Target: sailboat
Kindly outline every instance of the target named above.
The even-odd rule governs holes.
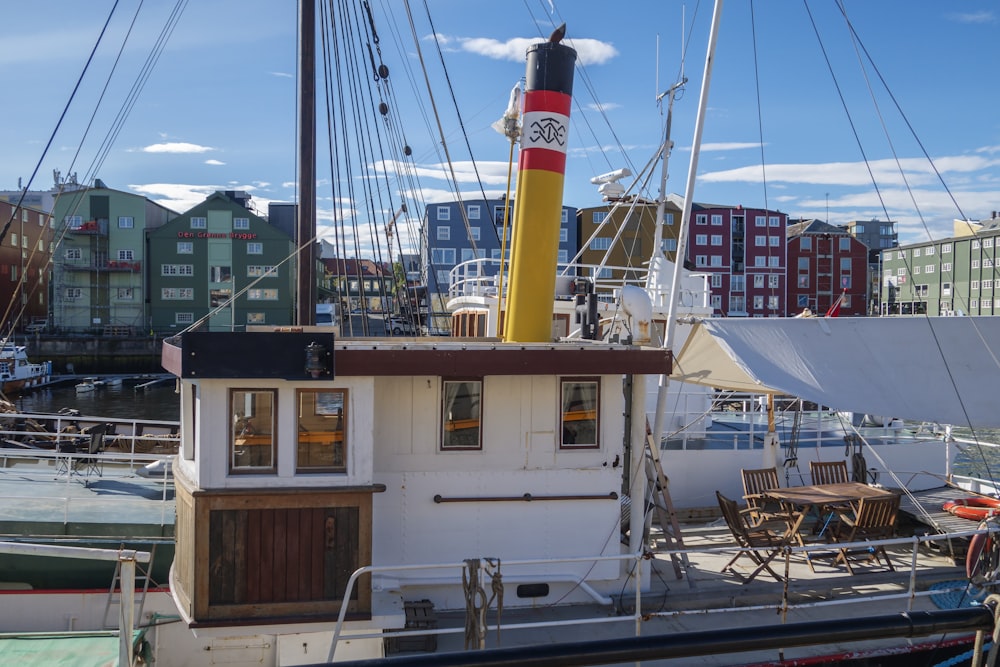
[[[575,54],[558,31],[528,50],[523,123],[549,128],[521,142],[513,263],[504,339],[340,339],[327,326],[250,327],[244,332],[188,330],[164,342],[163,366],[179,380],[182,447],[172,466],[176,497],[176,547],[169,588],[146,595],[140,642],[124,642],[122,662],[132,663],[134,648],[158,665],[241,664],[288,665],[383,658],[389,652],[421,652],[425,663],[514,660],[527,664],[602,664],[641,660],[667,664],[729,664],[785,660],[815,661],[965,649],[974,633],[992,630],[992,615],[985,606],[938,610],[934,596],[973,597],[996,577],[995,568],[985,572],[948,551],[962,539],[991,530],[972,526],[940,534],[913,525],[879,544],[890,565],[868,574],[863,586],[835,558],[819,560],[788,540],[761,555],[756,544],[740,543],[714,516],[695,526],[664,518],[654,530],[646,499],[651,493],[671,505],[677,493],[659,483],[670,464],[647,425],[650,376],[674,372],[672,353],[653,342],[652,304],[646,289],[629,290],[622,328],[634,334],[607,341],[572,336],[553,340],[550,295],[556,291],[556,221],[562,181]],[[101,594],[44,597],[5,591],[4,613],[50,619],[74,618],[74,629],[91,628]],[[823,543],[817,549],[847,556],[848,543]]]

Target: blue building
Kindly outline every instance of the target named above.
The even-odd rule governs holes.
[[[427,205],[421,241],[426,283],[429,293],[446,300],[449,283],[449,274],[456,265],[476,258],[492,260],[475,268],[481,276],[494,276],[499,267],[506,199],[485,199]],[[578,248],[578,237],[575,208],[563,206],[560,223],[560,237],[558,261],[564,263],[572,259]],[[510,256],[511,229],[507,228],[506,255]],[[509,203],[507,215],[513,220],[515,207],[513,199]]]

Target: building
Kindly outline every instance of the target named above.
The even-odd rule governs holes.
[[[834,304],[839,302],[839,314],[843,316],[865,315],[868,309],[869,279],[868,265],[869,255],[868,248],[843,227],[835,226],[815,219],[791,221],[787,228],[788,304],[787,315],[797,315],[807,309],[815,314],[825,314]]]
[[[53,216],[55,223],[57,250],[53,254],[52,317],[56,329],[67,331],[85,331],[114,335],[129,335],[148,330],[146,301],[149,296],[146,286],[150,278],[146,261],[145,232],[159,228],[175,217],[176,213],[139,195],[108,188],[100,179],[95,179],[93,187],[66,189],[55,201]]]
[[[582,208],[577,211],[577,221],[579,237],[583,246],[580,250],[579,264],[598,266],[604,265],[597,280],[610,280],[617,283],[623,280],[644,282],[653,249],[657,209],[657,202],[638,198],[608,202],[601,206]],[[676,255],[678,226],[674,223],[680,220],[682,211],[674,200],[665,203],[663,232],[659,246],[668,260],[674,261]],[[592,269],[582,268],[580,273],[591,278]]]
[[[898,247],[898,235],[894,228],[895,222],[873,219],[865,221],[850,221],[844,226],[850,234],[860,241],[869,249],[868,270],[868,294],[869,314],[878,314],[881,300],[882,271],[881,266],[882,251],[893,248]]]
[[[879,311],[885,315],[995,315],[1000,314],[1000,277],[996,273],[999,260],[997,249],[1000,244],[1000,219],[995,215],[988,220],[977,222],[955,221],[955,236],[946,239],[909,244],[882,252],[882,300]]]
[[[710,274],[711,301],[715,314],[724,316],[761,317],[783,316],[786,312],[786,237],[787,215],[778,211],[698,203],[692,203],[687,258],[696,271]]]
[[[469,200],[428,205],[425,214],[421,253],[426,266],[427,288],[434,303],[445,300],[448,290],[451,270],[457,265],[475,258],[490,260],[470,267],[466,275],[474,279],[496,275],[499,267],[500,250],[504,237],[503,223],[506,208],[508,219],[513,220],[515,207],[513,199],[505,208],[506,200],[501,198],[486,200]],[[558,262],[565,263],[571,259],[577,250],[576,208],[563,206],[561,211]],[[506,238],[508,258],[512,232],[508,227]]]
[[[216,192],[200,204],[162,226],[147,232],[150,271],[149,308],[151,330],[160,333],[177,332],[205,319],[202,326],[208,330],[244,330],[247,325],[289,325],[294,322],[296,276],[295,245],[288,235],[253,213],[246,207],[249,197],[232,197],[233,193]]]
[[[51,282],[50,258],[52,253],[53,225],[52,217],[40,209],[23,206],[19,207],[4,201],[0,201],[0,227],[5,227],[6,231],[0,238],[0,302],[7,305],[3,318],[3,331],[38,331],[47,327],[49,312],[49,290]]]
[[[368,259],[345,259],[327,255],[334,248],[324,241],[323,245],[324,253],[320,259],[324,273],[321,284],[324,291],[329,291],[331,298],[341,304],[342,313],[363,312],[397,312],[398,308],[395,303],[395,282],[392,269]]]

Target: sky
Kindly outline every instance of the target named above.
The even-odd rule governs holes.
[[[563,202],[581,208],[602,203],[591,177],[625,167],[634,173],[622,185],[653,199],[658,196],[660,171],[646,172],[662,142],[666,118],[665,93],[684,71],[687,80],[673,104],[668,193],[685,192],[713,7],[710,2],[553,0],[368,0],[373,20],[367,21],[364,0],[348,0],[327,43],[337,52],[316,70],[336,72],[333,112],[320,100],[317,158],[318,234],[339,241],[343,256],[368,256],[394,214],[395,248],[414,253],[423,207],[436,202],[501,195],[507,187],[511,142],[491,127],[504,114],[514,85],[524,81],[526,48],[566,22],[566,42],[578,52]],[[996,48],[1000,8],[992,1],[868,0],[728,1],[723,8],[694,187],[695,202],[781,210],[794,218],[816,218],[838,224],[854,220],[895,220],[901,244],[952,236],[955,219],[983,220],[1000,208],[1000,55]],[[262,214],[270,201],[296,201],[296,8],[292,0],[208,0],[168,2],[53,0],[5,6],[5,36],[0,42],[0,71],[5,82],[0,127],[0,189],[50,189],[55,171],[84,183],[99,177],[110,187],[140,194],[182,213],[217,190],[246,190]],[[389,68],[371,101],[374,61]],[[387,102],[387,115],[377,115],[378,100]]]

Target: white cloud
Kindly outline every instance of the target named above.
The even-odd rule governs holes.
[[[167,153],[194,154],[208,152],[216,149],[214,148],[186,142],[165,142],[167,143],[152,144],[141,149],[143,152],[152,153]]]
[[[961,23],[983,24],[996,23],[996,17],[993,12],[986,10],[982,10],[977,12],[968,12],[952,13],[948,15],[950,20]]]
[[[762,144],[755,142],[709,142],[701,145],[701,151],[719,151],[730,150],[753,149],[759,149]],[[689,146],[686,150],[690,150]]]
[[[214,166],[222,166],[227,164],[223,162],[215,159],[207,159],[209,160],[205,160],[204,164]]]
[[[591,103],[585,106],[590,109],[599,112],[609,111],[616,109],[621,108],[622,105],[615,103]]]
[[[279,72],[273,71],[269,73],[274,77],[294,79],[295,78],[293,74],[284,72]]]
[[[495,59],[524,63],[527,48],[544,40],[540,38],[514,38],[503,41],[490,38],[474,38],[452,37],[438,34],[437,38],[442,47],[456,45],[461,50]],[[612,44],[588,38],[566,39],[564,43],[576,50],[579,63],[587,66],[604,64],[620,54]]]

